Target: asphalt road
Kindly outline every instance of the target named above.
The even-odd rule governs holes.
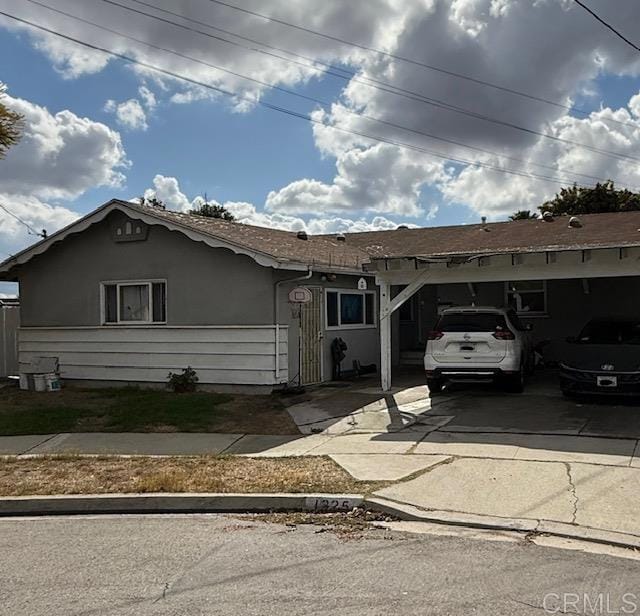
[[[384,530],[368,530],[360,536],[346,538],[318,526],[286,526],[216,516],[110,517],[0,519],[0,614],[14,616],[139,615],[208,615],[381,614],[538,616],[562,607],[566,613],[597,614],[640,613],[640,561],[541,547],[524,542],[489,542],[456,537],[397,534]]]

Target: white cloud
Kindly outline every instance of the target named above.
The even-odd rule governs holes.
[[[153,188],[145,190],[144,196],[150,198],[155,196],[165,204],[168,209],[180,211],[187,211],[192,208],[192,204],[185,195],[181,192],[177,179],[173,177],[168,177],[158,174],[153,178]]]
[[[0,167],[0,185],[4,192],[16,195],[30,195],[43,199],[73,199],[90,188],[101,186],[120,187],[125,180],[122,171],[129,165],[119,134],[105,125],[86,118],[81,118],[67,109],[53,114],[46,108],[25,100],[8,96],[4,100],[6,105],[25,116],[25,130],[21,141],[9,150]]]
[[[157,100],[153,91],[149,89],[145,84],[138,88],[138,94],[141,99],[133,98],[119,103],[112,99],[107,100],[103,108],[104,112],[114,113],[118,124],[130,130],[139,130],[146,131],[148,128],[147,113],[153,112],[157,105]]]
[[[109,61],[110,57],[106,54],[76,45],[52,35],[44,34],[34,36],[35,47],[46,54],[51,60],[55,69],[66,79],[74,79],[84,75],[98,73],[106,67]]]
[[[76,220],[81,215],[58,201],[73,200],[91,188],[102,186],[120,187],[124,180],[123,172],[129,165],[118,133],[103,124],[76,115],[67,109],[53,114],[46,108],[26,100],[5,96],[2,102],[25,117],[24,133],[19,143],[11,148],[0,165],[0,202],[7,210],[0,210],[0,250],[3,258],[38,240],[43,230],[50,234]]]
[[[147,109],[151,110],[155,109],[157,104],[157,100],[154,92],[150,90],[147,86],[143,85],[139,87],[138,92],[144,105]]]
[[[624,152],[640,151],[640,138],[633,127],[620,128],[604,119],[626,115],[634,123],[640,116],[640,98],[631,99],[628,110],[604,110],[581,121],[571,117],[565,109],[533,101],[412,64],[380,56],[259,19],[207,2],[180,3],[180,13],[321,61],[356,68],[358,77],[348,82],[329,114],[317,110],[314,117],[331,125],[439,151],[442,155],[549,175],[580,179],[566,173],[570,169],[599,177],[637,183],[635,168],[631,165],[456,112],[426,97],[525,127]],[[340,0],[311,0],[304,2],[247,0],[243,6],[401,56],[568,104],[578,96],[597,95],[594,79],[603,74],[639,76],[640,56],[571,1],[557,0],[369,0],[366,18],[351,3]],[[465,203],[478,212],[498,217],[524,206],[536,206],[559,186],[484,169],[457,167],[455,173],[446,172],[442,161],[417,152],[390,146],[373,146],[370,140],[314,124],[313,135],[320,154],[336,158],[336,175],[330,183],[307,177],[273,189],[267,200],[268,215],[314,217],[335,214],[354,220],[367,213],[414,216],[423,212],[419,194],[426,186],[441,190],[446,200]],[[260,54],[105,4],[57,0],[56,6],[106,26],[261,81],[294,88],[316,78],[318,74],[270,55]],[[262,97],[268,89],[264,85],[91,29],[91,41],[188,77],[247,96]],[[68,78],[102,70],[107,61],[103,55],[39,34],[30,35]],[[155,82],[169,101],[187,103],[201,99],[230,100],[209,91],[136,67],[141,83]],[[381,120],[495,152],[487,154],[356,117],[351,111],[361,111]],[[87,26],[49,13],[45,22],[53,29],[87,40]],[[640,2],[616,2],[616,23],[632,24],[640,22]],[[380,80],[423,96],[397,96],[365,85],[367,79]],[[42,22],[42,8],[20,6],[20,15]],[[249,111],[253,105],[240,98],[228,102],[237,111]],[[138,103],[146,114],[155,107],[140,90]],[[592,0],[591,7],[607,15],[610,7],[606,0]],[[0,0],[0,6],[12,12],[14,1]],[[140,111],[128,120],[143,126]],[[283,106],[294,107],[297,101],[282,98]],[[534,163],[554,167],[545,170]]]
[[[412,155],[397,147],[384,144],[377,144],[366,149],[356,148],[348,149],[337,157],[337,173],[331,185],[314,180],[298,180],[277,191],[270,192],[265,205],[269,211],[302,214],[319,213],[376,212],[415,217],[424,213],[419,203],[420,189],[428,182],[442,181],[446,179],[443,163],[430,161],[420,154]]]
[[[0,192],[0,203],[32,227],[38,234],[45,230],[50,234],[71,223],[78,218],[79,214],[65,207],[44,202],[32,196],[11,194]],[[1,260],[21,249],[26,245],[38,240],[38,236],[29,231],[26,226],[21,223],[14,217],[8,214],[4,210],[0,210],[0,241],[2,248]]]
[[[507,176],[496,171],[474,167],[467,167],[442,186],[444,196],[451,202],[468,204],[479,212],[493,218],[500,218],[519,209],[533,209],[559,191],[559,185],[554,182],[542,182],[527,177]],[[589,184],[595,180],[566,173],[561,170],[575,170],[584,176],[604,179],[615,178],[627,186],[640,191],[640,165],[632,160],[611,158],[570,145],[539,139],[528,151],[528,161],[555,165],[556,170],[546,171],[530,165],[524,167],[525,171],[566,178],[565,185],[577,180]],[[583,119],[563,115],[549,126],[550,133],[560,138],[578,142],[602,149],[613,150],[627,156],[636,156],[640,148],[640,120],[634,107],[640,99],[638,95],[631,98],[628,109],[623,108],[616,110],[605,108]]]
[[[212,204],[222,205],[235,216],[237,222],[259,226],[282,229],[293,231],[304,230],[314,234],[345,232],[354,232],[396,228],[399,224],[383,216],[377,216],[370,220],[364,218],[352,219],[347,218],[314,216],[306,219],[286,214],[258,211],[253,204],[245,202],[235,202],[229,201],[222,203],[209,200]],[[177,178],[156,175],[153,180],[153,187],[146,190],[144,194],[147,198],[156,197],[162,201],[169,209],[181,211],[188,211],[197,207],[204,201],[203,197],[197,196],[191,200],[182,192]]]
[[[111,99],[105,103],[104,111],[115,113],[117,121],[120,125],[130,130],[148,130],[148,125],[145,110],[137,99],[130,99],[121,103],[117,103]]]

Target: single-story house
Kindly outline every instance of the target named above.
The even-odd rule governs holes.
[[[316,236],[264,228],[114,200],[0,264],[0,280],[19,282],[21,309],[18,356],[23,370],[38,356],[58,356],[62,378],[71,383],[166,383],[167,374],[192,365],[203,384],[220,389],[272,390],[293,383],[312,384],[332,378],[332,342],[339,337],[347,344],[342,368],[351,369],[354,362],[378,365],[384,390],[390,388],[392,365],[420,362],[427,335],[443,307],[464,304],[511,306],[533,327],[536,340],[546,342],[545,351],[553,360],[567,336],[574,335],[591,316],[638,316],[640,297],[640,211],[521,221]],[[312,301],[297,305],[289,300],[292,289],[307,288]]]

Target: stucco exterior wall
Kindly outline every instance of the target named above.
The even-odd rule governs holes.
[[[348,347],[342,365],[342,370],[351,370],[353,361],[357,359],[362,364],[375,364],[379,370],[380,362],[379,331],[377,320],[373,327],[362,329],[341,328],[337,329],[327,329],[323,291],[322,300],[323,372],[324,380],[330,380],[332,372],[331,350],[331,343],[337,336],[344,340]],[[318,287],[324,289],[356,289],[359,276],[347,275],[337,275],[335,280],[326,280],[322,273],[314,273],[310,279],[294,282],[287,282],[280,285],[279,298],[279,320],[280,324],[289,326],[289,375],[292,380],[299,372],[298,350],[299,328],[298,320],[292,316],[292,312],[288,300],[289,291],[297,286]],[[368,289],[376,292],[376,318],[378,315],[379,303],[378,290],[373,277],[367,277]],[[290,272],[286,273],[274,271],[274,281],[288,279],[296,276]]]
[[[100,326],[100,283],[108,280],[167,279],[167,325],[267,325],[273,323],[272,271],[260,266],[251,259],[224,249],[214,249],[189,239],[178,232],[172,232],[161,226],[150,226],[147,240],[121,243],[112,240],[110,225],[120,213],[114,213],[104,221],[51,247],[45,254],[37,256],[20,270],[18,277],[20,285],[22,326]]]

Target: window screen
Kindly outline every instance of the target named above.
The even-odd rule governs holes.
[[[342,325],[364,324],[364,298],[362,294],[358,294],[342,293],[340,296],[340,320]]]
[[[162,322],[166,321],[166,286],[164,282],[152,283],[152,302],[153,322]]]
[[[124,285],[120,286],[120,321],[137,322],[150,321],[149,288],[147,284],[137,284],[135,285]]]
[[[117,285],[104,285],[104,295],[105,307],[104,314],[105,322],[109,323],[113,323],[117,322]]]
[[[339,325],[338,316],[338,292],[327,292],[326,295],[327,317],[327,327],[336,327]]]

